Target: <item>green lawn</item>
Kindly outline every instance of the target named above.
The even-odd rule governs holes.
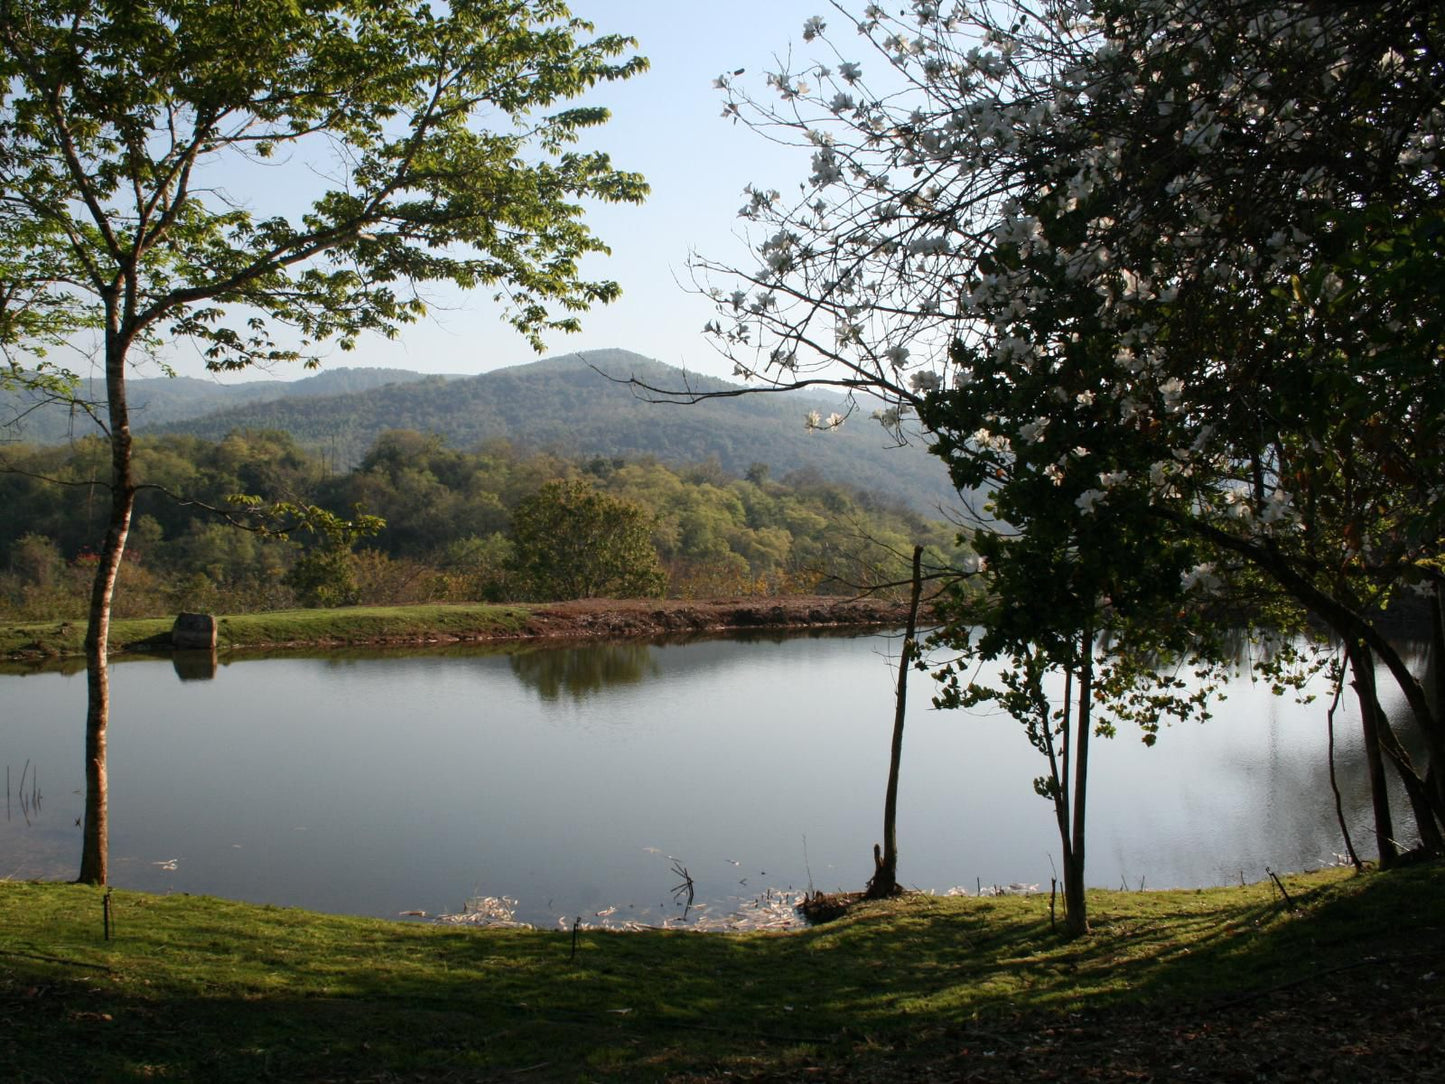
[[[226,650],[296,643],[355,643],[415,641],[433,637],[505,636],[519,632],[528,614],[524,607],[472,604],[292,610],[219,617],[218,646]],[[86,627],[84,621],[0,626],[0,658],[25,654],[55,657],[82,655]],[[122,619],[112,622],[111,641],[113,647],[139,642],[169,633],[173,619]]]
[[[912,1075],[957,1048],[960,1030],[984,1020],[1062,1019],[1065,1013],[1143,1003],[1190,1005],[1358,966],[1367,954],[1400,942],[1439,953],[1445,869],[1434,863],[1387,874],[1320,873],[1287,878],[1292,910],[1271,884],[1199,891],[1090,893],[1094,934],[1070,943],[1051,933],[1048,897],[982,899],[917,897],[871,906],[831,925],[791,934],[718,935],[681,932],[580,932],[574,957],[568,932],[463,929],[324,915],[196,897],[113,893],[114,939],[102,939],[102,890],[77,885],[0,883],[0,1063],[8,1080],[322,1080],[473,1079],[520,1074],[523,1079],[624,1079],[735,1074],[790,1079],[806,1073]]]

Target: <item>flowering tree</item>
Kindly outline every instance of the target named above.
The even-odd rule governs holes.
[[[1436,280],[1445,222],[1438,146],[1445,127],[1445,59],[1439,5],[1401,0],[1326,5],[1225,0],[1041,0],[1037,3],[911,4],[911,14],[892,19],[878,7],[808,21],[802,36],[831,58],[771,74],[772,101],[750,98],[725,77],[726,114],[809,149],[813,170],[796,201],[756,188],[741,214],[757,227],[758,266],[719,286],[727,267],[700,260],[697,274],[719,303],[710,329],[744,375],[779,384],[833,383],[882,397],[885,424],[917,417],[963,489],[982,488],[1001,533],[989,549],[1003,626],[1014,593],[1059,599],[1051,586],[1073,582],[1074,606],[1039,606],[1037,645],[1057,626],[1078,636],[1117,620],[1165,631],[1171,592],[1198,607],[1230,585],[1249,584],[1326,624],[1349,650],[1368,732],[1405,782],[1424,843],[1438,851],[1445,812],[1445,729],[1416,677],[1380,629],[1379,610],[1404,588],[1420,587],[1439,599],[1442,580],[1442,312]],[[1430,752],[1430,772],[1413,764],[1378,706],[1376,659],[1402,694]],[[859,32],[871,49],[865,62],[845,58],[828,22]],[[1055,655],[1075,669],[1092,654]]]
[[[8,352],[6,376],[63,396],[75,382],[42,351],[92,345],[105,374],[106,402],[90,407],[110,442],[110,521],[99,554],[88,624],[87,807],[80,879],[104,883],[107,875],[105,739],[109,708],[107,653],[110,606],[136,495],[126,384],[129,366],[174,340],[190,340],[214,371],[296,359],[315,365],[314,343],[334,338],[346,349],[365,331],[392,334],[425,312],[423,289],[436,282],[493,290],[509,305],[511,322],[538,346],[545,331],[575,329],[578,311],[617,296],[617,284],[582,279],[577,261],[605,247],[583,224],[579,199],[639,201],[647,189],[639,176],[615,170],[606,155],[574,149],[580,131],[607,119],[602,108],[554,108],[600,81],[628,77],[646,66],[623,37],[597,37],[558,0],[457,0],[443,7],[336,0],[307,3],[91,2],[87,0],[0,0],[0,343]],[[281,211],[260,215],[239,193],[270,164],[293,186]]]

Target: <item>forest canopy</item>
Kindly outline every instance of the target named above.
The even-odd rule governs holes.
[[[193,609],[239,612],[329,601],[376,603],[478,600],[505,601],[541,597],[514,535],[515,515],[553,482],[568,482],[634,508],[647,528],[649,553],[664,578],[635,593],[689,597],[816,592],[848,594],[864,585],[901,580],[914,542],[925,542],[935,564],[956,557],[954,526],[924,518],[888,500],[799,471],[775,480],[761,462],[738,478],[711,461],[675,468],[649,458],[566,458],[547,452],[520,452],[500,440],[468,452],[448,447],[441,438],[408,429],[385,432],[354,471],[335,473],[285,433],[237,430],[216,443],[182,435],[136,439],[136,464],[142,487],[116,605],[120,615],[139,616]],[[0,502],[11,512],[0,525],[0,614],[13,621],[81,617],[95,557],[89,548],[107,505],[97,483],[108,460],[103,441],[54,448],[12,447],[4,452]],[[237,529],[197,504],[173,501],[170,492],[219,508],[235,493],[318,505],[351,516],[358,510],[386,521],[379,534],[351,541],[337,560],[334,540],[299,533],[285,539]],[[350,580],[318,588],[313,578],[319,568]]]

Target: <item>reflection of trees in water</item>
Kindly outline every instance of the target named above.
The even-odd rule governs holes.
[[[1260,846],[1287,841],[1295,853],[1322,855],[1325,848],[1333,852],[1344,850],[1332,813],[1334,799],[1329,780],[1329,760],[1323,748],[1314,756],[1291,755],[1288,745],[1277,747],[1272,740],[1269,755],[1263,763],[1236,755],[1224,758],[1220,766],[1237,774],[1257,777],[1267,798],[1257,829]],[[1335,720],[1335,770],[1346,820],[1361,857],[1373,858],[1371,798],[1366,759],[1360,736],[1360,718],[1349,687],[1345,689]],[[1417,765],[1425,762],[1428,756],[1424,738],[1403,705],[1387,696],[1384,704],[1396,726],[1397,736]],[[1428,674],[1431,663],[1426,645],[1406,645],[1402,654],[1416,674]],[[1326,681],[1318,681],[1316,698],[1305,711],[1314,715],[1322,732],[1331,700]],[[1408,800],[1394,770],[1389,773],[1387,783],[1392,810],[1408,810]],[[1414,835],[1399,841],[1404,848],[1414,845]],[[1286,693],[1280,703],[1291,701],[1293,694]]]
[[[652,657],[650,645],[645,643],[595,644],[572,648],[542,650],[511,655],[509,661],[514,675],[524,684],[536,690],[541,699],[551,701],[559,699],[563,693],[576,700],[582,700],[606,687],[641,683],[645,678],[659,674],[661,669]]]

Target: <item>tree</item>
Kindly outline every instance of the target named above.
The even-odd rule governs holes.
[[[616,283],[583,279],[578,260],[605,247],[583,224],[580,199],[639,201],[646,191],[640,176],[616,170],[605,154],[574,149],[582,131],[607,119],[600,107],[552,108],[602,80],[627,78],[646,66],[621,36],[586,37],[591,29],[557,0],[460,0],[444,8],[335,0],[304,4],[109,3],[84,0],[0,0],[0,173],[4,287],[0,292],[0,339],[11,352],[8,380],[42,380],[62,392],[65,373],[38,357],[42,348],[93,342],[105,374],[106,398],[96,415],[110,445],[109,518],[97,565],[88,621],[87,804],[80,880],[103,883],[107,876],[105,741],[110,699],[106,661],[111,601],[136,495],[126,383],[128,365],[181,339],[194,343],[214,371],[293,360],[316,364],[315,344],[334,339],[348,349],[363,331],[392,335],[425,312],[424,288],[435,281],[495,290],[513,324],[539,347],[545,331],[576,329],[580,310],[617,296]],[[229,191],[263,176],[266,168],[281,168],[290,184],[317,184],[276,213],[259,214]]]
[[[360,598],[354,565],[354,556],[348,543],[328,540],[302,554],[284,576],[282,583],[293,590],[300,605],[309,608],[331,608],[356,604]]]
[[[915,544],[912,555],[910,603],[899,660],[895,690],[895,711],[890,746],[889,770],[886,782],[882,845],[875,844],[875,872],[868,884],[865,896],[871,899],[885,898],[899,894],[901,890],[897,877],[898,857],[897,834],[897,802],[906,711],[908,674],[921,654],[917,640],[917,622],[923,583],[922,561],[923,547]]]
[[[1379,744],[1399,771],[1426,847],[1438,853],[1445,811],[1438,779],[1422,778],[1380,710],[1373,658],[1383,661],[1412,710],[1437,770],[1445,750],[1440,726],[1415,678],[1376,622],[1382,607],[1411,582],[1430,582],[1441,546],[1442,506],[1434,484],[1442,450],[1439,297],[1424,297],[1415,278],[1438,253],[1442,207],[1438,171],[1415,160],[1412,143],[1431,144],[1445,84],[1437,54],[1440,13],[1417,4],[1336,6],[1230,4],[1200,24],[1178,18],[1181,5],[1098,6],[1102,42],[1089,58],[1077,97],[1062,99],[1050,124],[1020,142],[1030,163],[979,264],[989,287],[974,305],[993,329],[954,350],[957,380],[932,394],[924,413],[1012,437],[1011,471],[1023,459],[1043,460],[1077,515],[1140,520],[1159,539],[1202,544],[1201,565],[1186,575],[1196,591],[1241,575],[1261,577],[1339,635],[1354,665],[1368,745]],[[1377,843],[1383,861],[1394,853],[1384,818]]]
[[[648,516],[639,505],[597,491],[582,480],[553,480],[518,506],[513,517],[513,540],[520,573],[527,579],[532,597],[554,600],[600,597],[634,597],[660,594],[666,581],[652,541]]]
[[[1048,657],[1079,681],[1096,661],[1087,645],[1112,614],[1146,646],[1168,631],[1167,595],[1186,591],[1192,613],[1237,616],[1220,595],[1227,588],[1274,608],[1257,616],[1298,622],[1306,611],[1351,645],[1364,716],[1405,784],[1426,844],[1439,841],[1445,727],[1378,621],[1383,605],[1413,584],[1441,593],[1445,387],[1439,379],[1445,318],[1433,277],[1445,237],[1438,142],[1445,118],[1440,6],[1426,3],[1265,3],[1254,0],[1042,1],[968,6],[922,3],[895,19],[874,5],[846,19],[875,49],[867,67],[840,54],[768,75],[775,103],[748,96],[731,76],[720,79],[733,117],[808,150],[813,170],[796,201],[758,186],[739,213],[757,229],[755,269],[699,260],[696,272],[719,306],[710,330],[744,375],[776,388],[828,383],[884,399],[879,418],[897,430],[918,419],[964,492],[983,492],[974,522],[994,535],[992,632],[1010,629],[1012,607],[1034,607],[1033,625],[1065,646]],[[1401,693],[1430,750],[1431,772],[1421,773],[1391,733],[1370,680],[1377,658]],[[818,17],[803,28],[819,50],[836,41]],[[1031,656],[1004,651],[1032,691]]]

